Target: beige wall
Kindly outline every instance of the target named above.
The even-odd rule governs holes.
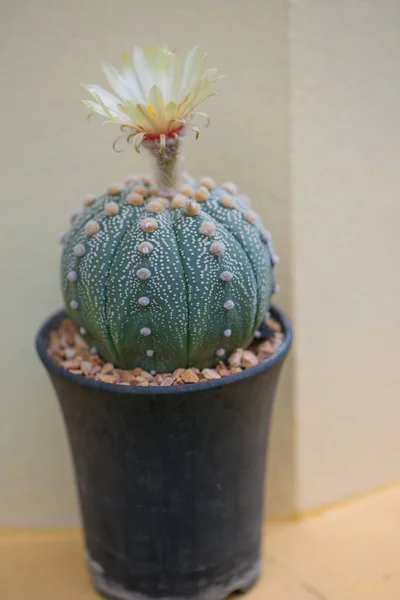
[[[130,172],[147,170],[146,161],[131,150],[118,155],[110,150],[114,132],[94,122],[87,126],[79,82],[101,81],[99,62],[102,57],[117,63],[122,49],[136,44],[153,44],[162,38],[182,52],[198,42],[208,50],[212,63],[227,76],[220,84],[220,96],[209,101],[207,109],[213,121],[197,142],[188,141],[187,167],[196,177],[207,172],[218,180],[232,179],[250,196],[272,230],[281,259],[279,278],[283,289],[279,302],[295,318],[296,344],[280,388],[272,431],[269,479],[270,515],[306,510],[400,477],[400,377],[397,343],[400,332],[399,224],[400,148],[398,99],[400,95],[400,5],[398,0],[290,0],[172,0],[56,1],[2,0],[0,28],[1,70],[2,199],[0,277],[3,292],[0,307],[0,378],[0,526],[68,525],[77,521],[76,503],[63,427],[53,391],[33,351],[32,342],[37,325],[61,304],[58,281],[59,247],[55,241],[86,191],[101,192],[108,183]]]
[[[400,170],[399,166],[400,146],[400,3],[396,0],[306,0],[302,2],[292,0],[291,5],[291,125],[292,225],[294,305],[297,344],[295,358],[295,399],[297,431],[298,508],[302,511],[390,481],[400,475],[400,355],[398,341],[400,337],[400,234]]]
[[[183,52],[199,42],[210,54],[210,64],[217,66],[227,77],[220,83],[220,96],[209,101],[207,108],[212,121],[208,130],[202,132],[199,142],[188,142],[187,167],[196,176],[208,173],[220,181],[233,178],[242,190],[248,193],[273,230],[284,267],[280,267],[283,303],[288,307],[289,288],[288,269],[288,161],[286,5],[283,0],[232,1],[138,0],[95,0],[59,2],[52,0],[2,0],[0,30],[1,66],[2,208],[0,223],[2,301],[0,305],[0,329],[2,336],[0,355],[1,398],[0,407],[0,526],[68,525],[76,522],[76,504],[64,432],[54,393],[33,351],[33,337],[40,322],[61,305],[57,272],[60,254],[57,237],[66,227],[67,215],[79,205],[85,192],[102,192],[107,184],[133,171],[147,170],[146,161],[129,148],[119,156],[110,149],[115,131],[92,121],[90,126],[85,122],[86,111],[80,100],[86,95],[79,82],[101,82],[100,59],[118,63],[121,51],[135,44],[153,44],[162,39]],[[272,512],[291,510],[293,461],[291,409],[287,377],[281,389],[272,438],[270,504]]]

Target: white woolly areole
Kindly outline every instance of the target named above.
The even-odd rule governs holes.
[[[85,195],[83,201],[84,206],[90,206],[95,201],[96,197],[94,194],[89,193]]]
[[[140,268],[136,273],[137,277],[141,280],[144,280],[142,281],[149,279],[151,276],[149,269],[145,268]]]
[[[190,216],[195,216],[199,214],[201,209],[200,206],[196,200],[189,199],[185,202],[184,207],[184,213]]]
[[[67,275],[67,279],[71,282],[75,282],[77,279],[77,273],[74,271],[70,271]]]
[[[163,211],[165,207],[163,203],[156,199],[149,201],[146,207],[146,211],[152,213],[159,213]]]
[[[225,245],[219,242],[213,242],[211,245],[209,250],[211,254],[219,258],[223,256],[225,252]]]
[[[106,204],[105,203],[104,210],[105,214],[109,216],[115,216],[119,211],[119,205],[116,203],[112,201],[111,201]]]
[[[156,220],[150,217],[148,217],[141,221],[140,224],[141,229],[146,232],[152,232],[157,229],[158,225]]]
[[[224,304],[224,308],[227,310],[231,310],[233,309],[235,305],[233,301],[231,300],[227,300]]]
[[[145,337],[147,337],[151,335],[151,329],[147,327],[145,327],[140,329],[140,334]]]
[[[91,237],[99,232],[100,228],[99,223],[93,220],[91,220],[86,223],[85,228],[85,232],[88,237]]]
[[[253,211],[249,211],[244,214],[244,216],[245,220],[249,223],[252,224],[256,220],[256,216],[254,212]]]
[[[107,188],[107,193],[110,195],[118,195],[123,189],[125,184],[118,182],[110,184]]]
[[[82,244],[78,244],[74,247],[73,251],[75,256],[77,257],[81,257],[85,255],[86,250],[84,245]]]
[[[211,237],[210,236],[214,235],[216,226],[214,222],[210,221],[204,221],[201,225],[199,229],[199,233],[202,235]]]
[[[146,241],[141,243],[138,246],[138,251],[143,254],[147,255],[151,253],[155,247],[149,242]]]
[[[126,202],[132,205],[136,206],[140,206],[144,204],[144,200],[142,195],[136,192],[131,192],[126,198]]]
[[[211,190],[216,187],[216,184],[214,180],[210,177],[204,177],[200,179],[200,185],[204,187],[209,190]]]
[[[145,307],[149,305],[150,303],[150,299],[147,297],[140,297],[138,300],[138,304],[141,306]]]
[[[180,193],[188,197],[192,197],[194,194],[194,189],[188,184],[184,184],[179,190]]]
[[[220,275],[220,279],[225,282],[230,282],[233,276],[231,272],[227,271],[223,271]]]
[[[234,195],[237,194],[238,190],[237,186],[232,182],[224,182],[221,187],[230,193]]]
[[[261,237],[263,241],[267,243],[270,242],[271,242],[271,235],[269,231],[267,230],[263,230],[261,234]]]
[[[202,186],[198,188],[195,193],[195,197],[198,202],[205,202],[209,197],[209,192],[207,188],[203,186]]]
[[[182,208],[184,205],[187,199],[188,198],[184,195],[182,194],[179,194],[175,195],[171,202],[171,208]]]
[[[73,211],[69,216],[70,223],[73,224],[76,220],[80,214],[80,211]]]
[[[226,194],[222,194],[219,200],[222,206],[223,206],[226,208],[233,208],[235,205],[234,199],[230,195]]]

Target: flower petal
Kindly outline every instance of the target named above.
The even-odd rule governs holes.
[[[211,84],[219,78],[216,69],[205,69],[206,56],[197,46],[188,53],[181,78],[179,64],[174,53],[164,45],[160,45],[155,48],[134,48],[132,55],[123,53],[121,71],[108,64],[103,64],[103,70],[115,95],[96,85],[83,86],[93,95],[95,101],[84,101],[91,110],[111,120],[130,128],[133,134],[146,133],[150,136],[172,135],[187,125],[192,125],[194,110],[200,103],[213,94],[210,90]]]
[[[92,111],[104,116],[108,117],[110,116],[108,111],[106,112],[101,105],[96,102],[92,101],[88,101],[84,100],[83,103]]]
[[[133,56],[134,68],[141,83],[142,88],[146,99],[150,89],[155,82],[154,81],[153,75],[151,67],[147,63],[142,49],[136,46],[133,51]]]
[[[118,110],[118,103],[121,101],[117,97],[101,87],[95,84],[91,84],[87,85],[82,86],[89,91],[99,103],[100,99],[102,103],[108,108],[114,110]]]
[[[134,137],[135,148],[137,152],[140,152],[140,145],[147,134],[145,133],[147,132],[143,132],[136,134]]]
[[[157,85],[153,85],[149,92],[148,98],[149,104],[154,111],[155,114],[158,121],[164,125],[165,121],[165,112],[163,95]]]
[[[143,123],[143,127],[148,131],[152,133],[156,134],[160,133],[157,122],[157,120],[151,113],[147,105],[139,104],[136,106],[136,110],[141,116],[141,123]]]
[[[135,96],[130,88],[127,84],[127,80],[119,72],[115,67],[106,63],[102,63],[102,69],[110,85],[116,93],[121,99],[125,101],[129,100],[130,101],[136,102],[140,99]]]
[[[125,52],[122,55],[122,73],[126,80],[127,84],[130,88],[134,97],[136,97],[138,102],[145,103],[146,101],[146,97],[135,70],[134,68],[132,56],[129,53]]]
[[[205,55],[201,53],[200,49],[196,46],[189,52],[185,61],[182,78],[180,86],[179,95],[181,97],[192,91],[198,86],[201,77],[204,71],[205,61]]]

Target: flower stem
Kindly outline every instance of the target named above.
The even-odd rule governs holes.
[[[181,154],[182,137],[167,139],[164,151],[160,146],[159,140],[144,140],[142,145],[148,150],[154,159],[154,166],[153,166],[155,181],[161,191],[167,196],[173,195],[180,186],[181,182],[182,166],[183,158]]]

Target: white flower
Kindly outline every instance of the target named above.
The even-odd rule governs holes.
[[[206,69],[206,54],[202,53],[197,46],[188,53],[182,70],[175,55],[164,44],[154,48],[134,48],[132,55],[123,53],[121,72],[111,65],[103,64],[103,70],[114,93],[109,92],[96,84],[83,86],[93,95],[95,101],[83,101],[94,112],[107,117],[107,122],[118,123],[123,131],[129,131],[128,140],[134,138],[137,150],[143,139],[158,140],[163,149],[168,138],[179,136],[187,125],[191,126],[197,136],[199,132],[197,127],[193,126],[193,118],[197,114],[207,117],[204,113],[195,113],[195,108],[208,97],[214,95],[209,86],[219,78],[216,69]]]

